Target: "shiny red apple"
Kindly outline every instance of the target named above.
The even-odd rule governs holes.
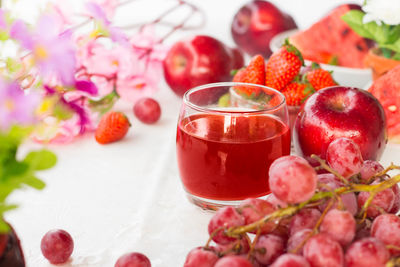
[[[179,41],[172,46],[167,55],[163,63],[164,75],[166,81],[170,87],[178,96],[182,96],[189,89],[199,85],[216,82],[228,81],[232,79],[231,74],[232,70],[241,68],[245,62],[240,50],[228,48],[225,44],[214,38],[209,36],[200,35],[185,40]]]
[[[235,16],[231,25],[231,33],[236,44],[244,51],[250,55],[261,54],[265,57],[269,57],[272,53],[269,46],[270,40],[277,34],[284,31],[297,28],[297,25],[291,16],[283,12],[270,2],[259,0],[251,1],[239,9]]]
[[[295,123],[293,140],[296,153],[309,159],[310,155],[315,154],[325,159],[326,155],[326,150],[331,141],[341,137],[346,137],[351,139],[359,145],[364,160],[378,160],[384,151],[387,141],[387,132],[385,115],[382,106],[374,96],[368,92],[360,89],[340,86],[335,86],[320,90],[307,99],[302,108],[297,118]]]

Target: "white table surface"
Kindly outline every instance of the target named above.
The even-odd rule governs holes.
[[[73,236],[75,247],[71,261],[63,266],[92,266],[100,267],[113,266],[118,257],[127,252],[137,251],[146,254],[150,259],[153,266],[182,266],[187,253],[194,247],[205,244],[207,237],[207,224],[212,214],[196,207],[187,201],[179,179],[175,154],[175,142],[176,124],[181,101],[168,89],[167,85],[162,84],[161,89],[154,97],[159,100],[162,108],[162,118],[157,124],[150,126],[141,123],[133,116],[130,108],[122,109],[128,113],[132,124],[129,134],[123,141],[105,146],[97,144],[92,135],[87,135],[70,144],[49,147],[58,154],[58,164],[51,170],[41,173],[41,177],[47,182],[47,186],[43,191],[23,190],[12,195],[11,201],[21,204],[20,208],[7,214],[6,218],[15,228],[21,240],[28,267],[40,267],[51,266],[43,257],[40,251],[40,242],[43,235],[50,229],[59,228],[67,230]],[[229,44],[233,44],[229,30],[231,20],[235,11],[246,1],[210,0],[202,1],[192,1],[204,9],[208,18],[206,28],[195,33],[203,33],[215,36]],[[335,5],[345,1],[293,0],[276,0],[282,8],[294,15],[300,27],[305,27]],[[16,13],[20,16],[32,16],[32,9],[45,1],[20,0],[17,4]],[[383,164],[387,165],[392,161],[400,161],[400,146],[388,145],[382,159]],[[152,5],[152,0],[146,0],[141,3],[147,11]],[[174,38],[195,34],[193,32],[178,33]],[[135,12],[142,15],[147,12]]]

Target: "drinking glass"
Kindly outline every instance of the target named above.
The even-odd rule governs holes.
[[[250,197],[255,198],[267,196],[270,192],[268,182],[268,171],[271,164],[275,159],[290,153],[290,135],[288,111],[284,97],[279,91],[265,86],[243,83],[226,82],[209,84],[193,88],[185,93],[178,123],[176,140],[177,158],[178,166],[182,183],[190,201],[205,209],[214,209],[228,205],[238,205],[240,201]],[[253,90],[259,92],[256,99],[242,96],[237,90],[250,92]]]

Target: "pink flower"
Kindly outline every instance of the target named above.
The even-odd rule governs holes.
[[[163,61],[169,49],[169,47],[161,43],[160,44],[160,40],[156,34],[154,27],[149,24],[136,34],[132,35],[129,41],[136,54],[140,56],[144,56],[147,52],[151,61]]]
[[[149,96],[153,94],[158,90],[158,83],[155,83],[153,79],[149,78],[153,75],[141,75],[133,75],[117,79],[117,84],[116,90],[120,97],[125,100],[134,103],[140,98],[145,96]]]

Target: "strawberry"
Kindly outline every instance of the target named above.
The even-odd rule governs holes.
[[[295,78],[299,73],[301,67],[304,63],[303,58],[299,50],[294,46],[290,44],[287,40],[286,43],[276,52],[272,55],[266,65],[266,75],[265,85],[276,89],[281,90]]]
[[[131,125],[127,117],[121,112],[109,112],[102,117],[96,130],[95,134],[95,138],[98,143],[102,144],[106,144],[114,142],[119,140],[123,138],[127,134],[128,130]]]
[[[315,90],[308,83],[304,83],[295,81],[290,83],[281,91],[283,95],[284,95],[286,99],[287,105],[292,106],[300,106],[308,96],[310,96]]]
[[[306,78],[316,91],[327,87],[333,86],[338,84],[334,81],[334,80],[330,72],[326,70],[322,69],[317,65],[318,67],[313,69],[305,74]]]
[[[252,58],[247,67],[239,70],[235,75],[233,79],[234,82],[239,82],[256,84],[263,85],[265,84],[265,64],[264,59],[261,55],[257,55]],[[261,91],[261,89],[257,87],[236,86],[235,89],[237,92],[242,94],[248,97],[255,97],[259,95]]]

